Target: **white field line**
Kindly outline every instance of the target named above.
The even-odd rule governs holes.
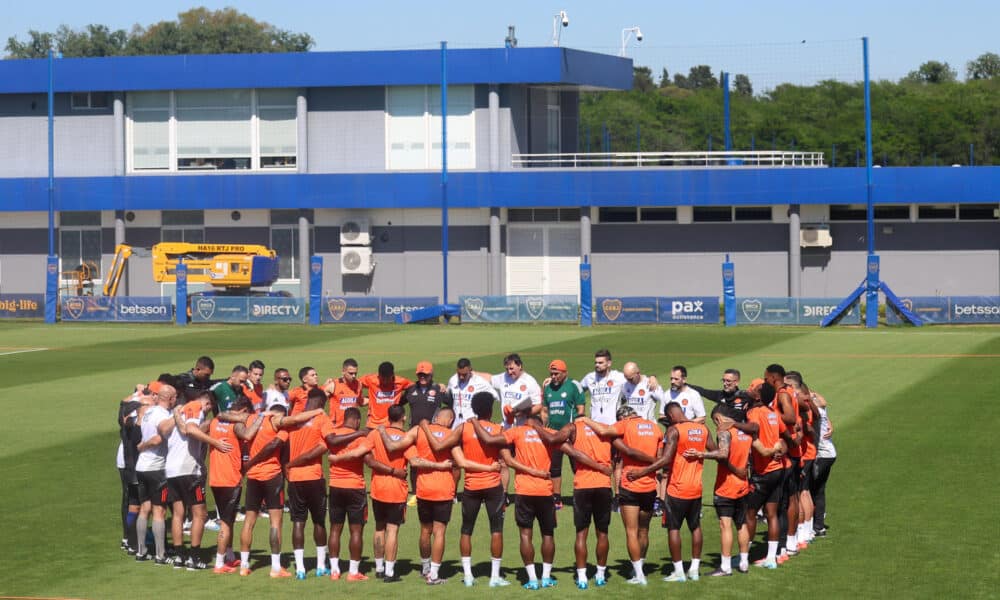
[[[43,351],[47,351],[49,348],[34,348],[32,349],[27,349],[12,351],[4,352],[0,352],[0,356],[11,355],[26,353]]]

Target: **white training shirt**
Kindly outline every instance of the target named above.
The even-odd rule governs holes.
[[[819,429],[820,437],[817,444],[817,458],[836,458],[837,454],[832,438],[827,437],[830,433],[830,422],[827,413],[826,407],[817,407],[820,417],[820,425]]]
[[[667,404],[671,402],[677,402],[681,407],[686,418],[693,421],[697,418],[701,418],[706,416],[704,405],[701,396],[697,391],[690,387],[685,385],[685,389],[678,391],[671,389],[664,390],[663,398],[660,404],[658,417],[664,415],[664,409]]]
[[[526,399],[530,399],[533,406],[540,405],[542,401],[541,394],[541,388],[534,377],[523,371],[519,377],[512,380],[506,370],[504,373],[493,375],[490,383],[500,394],[501,409],[518,405]],[[525,418],[519,415],[512,424],[504,419],[502,428],[506,429],[524,424]]]
[[[191,475],[201,475],[203,471],[201,462],[204,455],[202,442],[182,433],[175,427],[168,439],[165,469],[167,478]],[[185,425],[190,422],[200,426],[203,419],[203,413],[199,412],[198,417],[190,417],[185,420]]]
[[[636,385],[627,380],[622,388],[625,401],[641,418],[655,422],[658,417],[655,413],[658,405],[662,405],[663,397],[663,391],[660,386],[652,387],[649,378],[643,375]]]
[[[468,380],[460,383],[457,374],[453,374],[448,380],[448,390],[453,400],[453,408],[455,412],[455,418],[452,429],[458,429],[465,421],[474,418],[471,406],[471,400],[474,395],[484,391],[490,393],[496,399],[497,394],[490,382],[483,378],[472,373]]]
[[[136,467],[136,472],[151,472],[165,469],[167,446],[165,442],[139,452]],[[166,419],[173,419],[171,413],[161,406],[155,405],[146,410],[141,422],[141,442],[146,442],[158,434],[158,424]]]
[[[616,370],[610,370],[605,376],[599,377],[595,371],[588,372],[579,382],[582,388],[590,394],[590,418],[598,423],[609,425],[614,424],[617,419],[617,409],[623,396],[623,386],[627,382],[623,374]]]

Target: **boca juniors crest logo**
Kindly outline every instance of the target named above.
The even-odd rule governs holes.
[[[748,320],[752,322],[757,320],[761,314],[762,310],[762,301],[755,299],[746,299],[741,304],[741,308],[744,315]]]
[[[623,306],[621,299],[608,299],[601,302],[601,309],[605,317],[610,321],[614,321],[621,315]]]
[[[540,297],[527,297],[524,301],[525,306],[529,316],[535,321],[541,317],[545,307],[544,299]]]
[[[484,308],[484,301],[480,298],[466,298],[464,302],[465,308],[467,313],[471,318],[476,319],[480,317]]]
[[[214,313],[216,306],[215,300],[211,298],[199,298],[196,303],[196,311],[202,320],[209,320]]]
[[[333,320],[340,321],[344,316],[347,309],[347,304],[345,300],[340,298],[332,298],[327,301],[327,310]]]
[[[72,297],[65,300],[63,308],[66,314],[73,320],[79,320],[85,309],[85,303],[82,298]]]

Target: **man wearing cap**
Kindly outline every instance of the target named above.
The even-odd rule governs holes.
[[[400,399],[399,405],[409,405],[409,428],[416,427],[422,420],[433,421],[436,412],[441,406],[450,404],[448,389],[433,381],[433,365],[428,361],[422,361],[417,364],[416,371],[417,382],[405,389]],[[410,506],[416,506],[416,498],[415,494],[416,486],[417,470],[413,469],[410,473],[410,486],[411,494],[408,500]]]
[[[567,365],[562,359],[555,359],[549,365],[549,380],[545,387],[541,413],[543,422],[548,429],[559,430],[579,416],[583,416],[586,401],[582,391],[575,382],[567,379]],[[552,448],[550,474],[553,488],[554,506],[557,511],[562,509],[561,480],[563,453],[559,448],[560,443]]]
[[[471,361],[467,358],[460,358],[456,365],[456,373],[450,377],[447,385],[455,415],[453,429],[458,429],[467,420],[474,418],[471,403],[472,398],[476,393],[484,391],[488,392],[496,398],[496,393],[489,381],[473,371]]]

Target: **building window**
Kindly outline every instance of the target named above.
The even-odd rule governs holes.
[[[866,206],[859,204],[853,204],[851,205],[830,205],[830,210],[829,221],[867,221],[866,210]]]
[[[109,96],[109,92],[73,92],[71,95],[71,109],[76,110],[107,109],[110,105]]]
[[[702,222],[731,222],[733,219],[733,208],[730,206],[697,206],[693,208],[693,222],[697,223]]]
[[[598,210],[598,218],[600,223],[634,223],[638,221],[638,209],[634,207],[600,207]]]
[[[992,204],[965,204],[959,205],[959,220],[996,220],[1000,219],[1000,206],[996,203]]]
[[[161,242],[170,242],[205,243],[204,229],[204,213],[199,210],[174,210],[172,211],[162,211]]]
[[[297,162],[296,90],[266,90],[229,89],[215,90],[140,92],[128,94],[129,171],[157,170],[174,172],[295,169]]]
[[[441,165],[441,115],[440,86],[392,86],[386,88],[386,152],[387,170],[406,170],[439,169]],[[448,119],[447,123],[448,163],[449,168],[462,169],[475,169],[475,145],[474,86],[448,86]]]
[[[876,205],[874,208],[874,216],[875,220],[909,220],[910,216],[910,209],[909,205]]]
[[[550,154],[557,154],[561,152],[561,109],[559,100],[559,92],[556,90],[546,90],[546,113],[547,119],[546,123],[547,127],[546,138],[546,152]]]
[[[61,264],[60,271],[67,271],[75,269],[82,264],[91,263],[99,272],[101,265],[101,249],[102,245],[101,228],[101,211],[75,211],[73,212],[59,212],[59,248]]]
[[[648,207],[644,208],[640,208],[640,222],[675,222],[677,219],[677,209],[674,207]]]
[[[298,224],[300,211],[296,209],[279,209],[270,211],[270,247],[276,251],[279,261],[279,279],[298,279],[302,276],[299,258],[299,229]],[[314,231],[310,225],[310,247],[309,252],[311,256],[314,252],[315,244]]]
[[[734,221],[769,222],[772,220],[772,210],[770,206],[746,206],[744,207],[738,206],[734,208]]]
[[[508,210],[508,223],[521,222],[579,222],[581,214],[579,208],[512,208]]]
[[[953,204],[948,204],[944,205],[918,205],[918,220],[955,220],[957,207]]]

